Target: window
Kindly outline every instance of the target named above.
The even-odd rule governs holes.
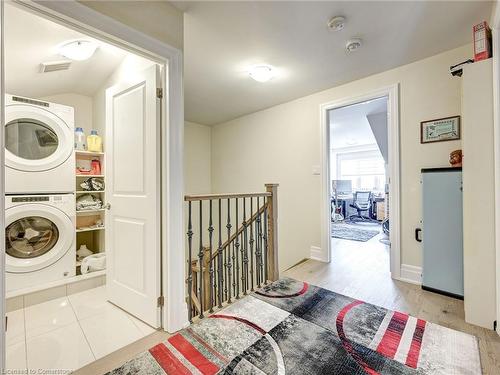
[[[337,154],[337,178],[341,180],[351,180],[353,191],[372,191],[380,194],[384,193],[386,180],[385,171],[385,162],[379,151],[364,151],[360,152],[353,152]]]

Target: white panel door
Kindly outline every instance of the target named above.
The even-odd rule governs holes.
[[[160,311],[157,301],[160,294],[160,165],[160,101],[157,97],[157,88],[159,84],[159,68],[155,65],[135,77],[133,81],[111,87],[106,92],[106,197],[109,209],[106,214],[107,290],[110,301],[155,328],[161,326]]]

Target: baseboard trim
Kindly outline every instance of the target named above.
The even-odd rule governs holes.
[[[324,254],[324,253],[320,247],[315,246],[311,246],[310,251],[310,259],[316,260],[322,262],[328,262],[328,258],[327,254]]]
[[[420,267],[406,264],[402,264],[401,267],[401,271],[399,280],[417,285],[421,285],[422,283],[422,268]]]

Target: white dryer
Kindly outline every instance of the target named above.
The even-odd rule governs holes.
[[[75,158],[74,153],[74,111],[72,107],[10,95],[6,95],[5,120],[5,190],[7,194],[32,193],[66,193],[74,191]]]
[[[42,286],[47,283],[75,276],[76,267],[75,199],[73,194],[61,194],[59,195],[14,195],[5,197],[6,202],[5,219],[5,240],[6,288],[7,292],[38,286]]]

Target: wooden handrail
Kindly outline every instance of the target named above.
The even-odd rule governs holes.
[[[263,197],[269,197],[273,194],[269,192],[256,192],[254,193],[234,193],[214,194],[192,195],[186,195],[184,199],[186,201],[195,201],[210,200],[223,199],[240,198]]]

